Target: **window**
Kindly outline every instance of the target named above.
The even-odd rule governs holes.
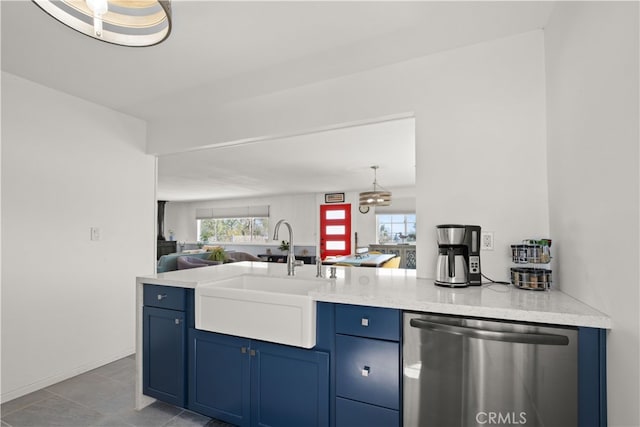
[[[235,218],[219,218],[197,219],[197,232],[199,240],[203,242],[230,243],[250,243],[265,242],[269,240],[269,230],[268,217],[239,217]]]
[[[376,218],[378,234],[378,243],[407,243],[416,241],[416,214],[377,214]]]
[[[196,208],[197,232],[198,239],[202,242],[221,243],[263,243],[269,240],[269,206],[241,206],[237,207]]]

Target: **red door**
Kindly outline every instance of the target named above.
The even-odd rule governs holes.
[[[321,259],[331,256],[347,255],[351,254],[351,204],[333,204],[329,205],[320,205],[320,253]]]

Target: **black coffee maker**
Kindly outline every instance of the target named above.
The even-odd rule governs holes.
[[[441,286],[456,287],[477,286],[481,285],[482,279],[480,265],[480,237],[481,227],[473,225],[444,224],[436,226],[439,247],[437,263],[435,284]]]
[[[482,283],[482,278],[480,262],[481,227],[476,225],[465,225],[465,259],[467,262],[469,273],[468,277],[469,285],[474,286],[480,286]]]

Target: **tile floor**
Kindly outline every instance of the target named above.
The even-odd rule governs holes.
[[[135,366],[135,355],[127,357],[43,389],[2,404],[0,410],[2,427],[174,427],[232,427],[228,424],[158,401],[140,411],[134,410]]]

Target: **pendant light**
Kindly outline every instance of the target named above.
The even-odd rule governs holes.
[[[375,165],[371,167],[374,171],[373,191],[367,191],[359,193],[359,206],[387,206],[391,205],[391,192],[387,191],[377,184],[377,170],[379,166]]]
[[[48,14],[69,27],[93,38],[118,45],[139,47],[150,46],[160,43],[168,37],[171,31],[171,4],[169,0],[31,0]]]

